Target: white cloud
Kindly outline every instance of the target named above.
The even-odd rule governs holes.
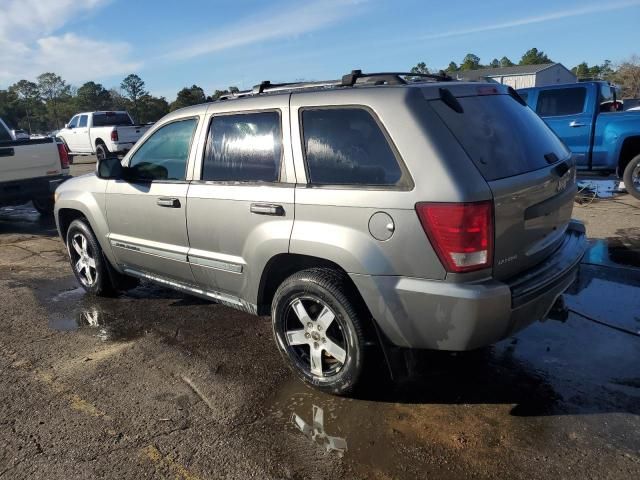
[[[0,86],[9,84],[23,78],[34,80],[37,75],[49,71],[59,74],[67,81],[76,83],[126,73],[141,66],[130,59],[130,47],[127,43],[110,41],[104,42],[79,36],[71,32],[56,33],[73,21],[81,19],[106,5],[111,0],[0,0],[0,66]]]
[[[465,29],[460,29],[437,33],[430,34],[420,37],[421,40],[427,40],[445,38],[505,29],[563,19],[573,17],[624,9],[626,8],[640,6],[640,0],[628,0],[630,1],[607,2],[578,7],[571,9],[558,11],[536,16],[526,17],[504,22],[473,27]]]
[[[221,28],[211,35],[180,42],[189,45],[188,47],[175,47],[163,58],[180,59],[187,59],[202,55],[221,51],[236,47],[254,44],[263,41],[292,37],[325,28],[357,14],[361,11],[361,5],[368,0],[316,0],[308,2],[302,1],[294,4],[282,5],[278,9],[281,13],[273,13],[273,9],[267,10],[230,26]]]

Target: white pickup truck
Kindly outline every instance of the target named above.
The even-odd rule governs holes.
[[[149,126],[136,126],[127,111],[96,111],[76,114],[57,135],[65,144],[71,156],[95,154],[98,159],[104,159],[111,155],[118,155],[123,154],[130,150],[140,137],[148,130]]]
[[[35,208],[43,215],[52,215],[54,206],[53,195],[56,187],[69,178],[69,165],[67,152],[65,146],[51,137],[29,140],[15,140],[4,122],[0,118],[0,207],[18,205],[32,201]]]

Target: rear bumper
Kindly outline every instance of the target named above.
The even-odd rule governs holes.
[[[67,175],[57,175],[55,176],[40,177],[4,182],[0,182],[0,206],[5,205],[18,205],[27,202],[36,198],[45,198],[52,197],[55,190],[58,186],[71,177]]]
[[[561,245],[546,261],[506,282],[488,280],[475,283],[456,283],[403,277],[350,275],[363,297],[379,327],[390,341],[397,346],[455,351],[470,350],[492,344],[520,330],[533,322],[544,320],[557,298],[574,282],[579,264],[587,246],[584,226],[577,222],[571,222]]]

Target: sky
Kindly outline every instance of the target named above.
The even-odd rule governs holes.
[[[198,84],[208,94],[231,85],[246,89],[263,80],[282,81],[335,79],[356,68],[366,71],[405,71],[422,60],[432,69],[445,68],[451,60],[460,63],[467,53],[476,53],[484,64],[506,55],[516,63],[527,49],[535,47],[569,68],[583,61],[593,65],[607,59],[618,62],[640,52],[640,0],[541,0],[533,1],[461,0],[268,0],[0,0],[0,89],[22,78],[33,80],[41,73],[52,70],[77,87],[89,79],[114,88],[129,73],[139,74],[152,94],[173,100],[182,87]]]

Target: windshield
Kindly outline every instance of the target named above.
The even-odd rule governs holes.
[[[108,113],[93,114],[93,127],[110,126],[129,126],[133,125],[133,124],[129,116],[126,112],[106,112]]]

